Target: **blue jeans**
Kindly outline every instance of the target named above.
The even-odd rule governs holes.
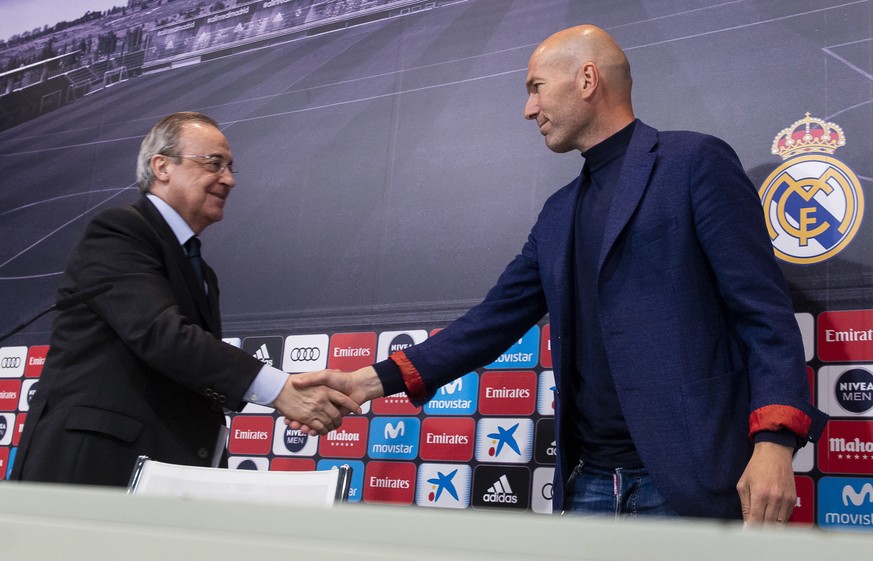
[[[668,506],[645,468],[624,468],[610,469],[587,465],[581,461],[573,471],[567,485],[566,511],[575,514],[613,515],[616,519],[627,517],[650,516],[679,516]]]

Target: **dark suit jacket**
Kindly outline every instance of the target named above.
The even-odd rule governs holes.
[[[13,465],[11,479],[126,486],[138,455],[145,454],[158,461],[205,466],[210,465],[224,418],[223,408],[240,409],[243,395],[263,364],[240,350],[221,341],[217,280],[211,268],[205,267],[209,296],[205,293],[174,234],[152,203],[145,196],[133,205],[101,212],[89,225],[68,263],[60,296],[108,282],[114,286],[107,292],[57,315],[49,351]]]
[[[681,515],[732,518],[742,515],[735,487],[752,452],[749,431],[789,428],[797,434],[818,439],[827,417],[811,406],[802,343],[787,289],[766,232],[760,201],[732,148],[714,137],[690,132],[660,132],[639,122],[630,143],[607,221],[599,256],[597,305],[608,361],[629,430],[641,457],[667,502]],[[482,303],[424,343],[407,349],[397,360],[408,388],[423,388],[416,397],[425,399],[449,380],[490,362],[549,311],[556,388],[556,435],[558,446],[553,508],[563,509],[564,484],[579,456],[571,426],[576,382],[575,359],[574,218],[581,185],[579,178],[549,197],[521,253],[509,265]]]

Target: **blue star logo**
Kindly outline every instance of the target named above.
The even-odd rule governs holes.
[[[497,447],[494,455],[499,456],[504,445],[508,446],[517,454],[521,455],[521,452],[513,435],[519,426],[519,422],[507,429],[501,426],[497,427],[498,432],[488,434],[487,437],[497,440]]]
[[[447,474],[438,471],[436,478],[427,479],[427,482],[436,486],[434,502],[438,501],[441,495],[444,490],[452,496],[456,500],[460,500],[453,482],[453,478],[457,473],[458,469],[456,469]]]

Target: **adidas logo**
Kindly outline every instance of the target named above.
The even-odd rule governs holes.
[[[483,497],[483,502],[490,503],[517,504],[518,498],[513,492],[509,483],[508,477],[504,474],[488,489]]]
[[[253,357],[270,366],[273,366],[273,361],[269,354],[266,344],[265,343],[261,345],[261,347],[253,353]]]

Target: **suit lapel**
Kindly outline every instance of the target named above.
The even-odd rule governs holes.
[[[617,187],[618,191],[613,198],[605,226],[598,263],[598,275],[601,270],[608,254],[640,203],[653,168],[656,156],[655,146],[657,142],[657,130],[639,122],[633,134],[619,176]]]
[[[215,334],[220,333],[209,301],[181,245],[172,230],[151,202],[144,195],[135,205],[157,233],[167,250],[168,261],[167,266],[173,266],[180,270],[185,281],[188,294],[195,304],[203,320],[205,328]],[[207,265],[206,269],[210,272],[206,275],[210,291],[216,299],[215,307],[217,310],[217,286],[215,286],[215,275]]]

